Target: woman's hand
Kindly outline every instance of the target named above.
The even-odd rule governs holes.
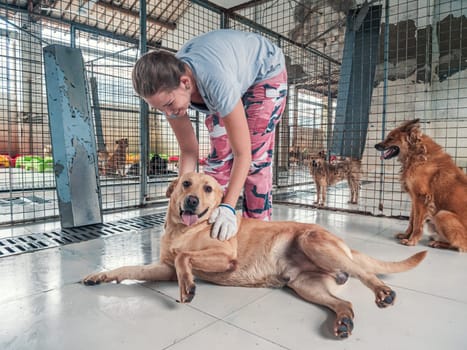
[[[237,234],[237,221],[236,212],[234,208],[228,204],[222,203],[219,207],[214,210],[210,217],[208,221],[209,223],[214,224],[211,230],[211,237],[216,238],[222,241],[228,240]]]

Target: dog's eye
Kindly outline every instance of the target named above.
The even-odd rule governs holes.
[[[207,185],[204,187],[205,192],[209,193],[212,192],[213,188],[211,186]]]
[[[191,186],[191,182],[187,180],[185,180],[184,182],[183,180],[182,186],[185,188],[187,188]]]

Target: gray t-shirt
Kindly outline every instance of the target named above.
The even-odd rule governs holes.
[[[233,30],[223,29],[209,32],[188,41],[177,53],[176,57],[188,64],[194,74],[198,89],[205,103],[208,110],[192,105],[191,107],[206,113],[219,113],[222,118],[230,113],[243,95],[251,86],[273,77],[281,72],[285,67],[285,60],[281,49],[262,36],[254,33],[244,32]]]

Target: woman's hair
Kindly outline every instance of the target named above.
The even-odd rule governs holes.
[[[134,89],[139,96],[143,97],[148,97],[162,91],[168,91],[176,89],[180,84],[180,79],[182,75],[186,73],[185,64],[171,53],[166,51],[156,50],[145,54],[138,59],[133,68],[132,75],[132,81]]]

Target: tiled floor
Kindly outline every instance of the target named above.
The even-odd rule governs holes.
[[[93,349],[168,349],[172,350],[189,349],[316,349],[320,350],[333,349],[412,349],[455,350],[467,349],[467,254],[431,249],[425,261],[413,271],[383,277],[385,281],[396,290],[398,296],[394,307],[379,309],[375,306],[373,293],[355,279],[351,279],[342,289],[339,296],[352,301],[356,315],[353,335],[345,340],[335,340],[331,333],[333,314],[325,308],[304,302],[288,290],[254,289],[216,286],[199,282],[196,296],[191,304],[183,305],[176,303],[178,289],[175,283],[149,283],[129,282],[88,287],[76,282],[91,272],[131,264],[142,264],[158,259],[160,228],[138,232],[131,232],[26,254],[0,258],[0,349],[50,350]],[[406,222],[402,221],[326,211],[306,210],[275,205],[275,218],[319,223],[344,239],[351,247],[381,259],[399,260],[426,248],[426,238],[416,247],[401,246],[394,241],[393,234],[405,228]],[[113,220],[140,214],[135,212],[116,215]]]

